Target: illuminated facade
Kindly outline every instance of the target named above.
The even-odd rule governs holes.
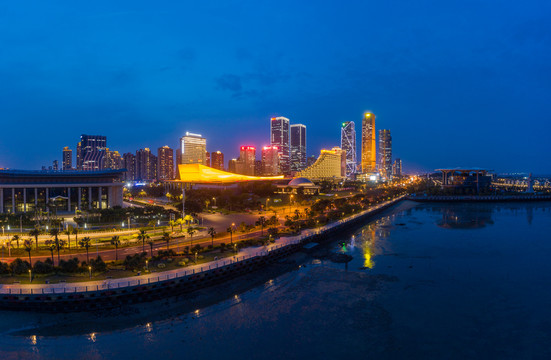
[[[299,177],[304,177],[310,179],[322,180],[327,179],[343,179],[346,175],[346,152],[339,147],[335,147],[330,150],[322,149],[320,155],[314,164],[304,170],[299,172],[296,176]]]
[[[376,157],[376,143],[375,120],[375,115],[370,112],[365,112],[362,122],[362,138],[361,161],[361,167],[363,173],[375,173],[377,164]]]
[[[346,177],[351,178],[356,172],[356,168],[357,164],[356,155],[357,151],[356,146],[356,138],[355,123],[352,121],[342,122],[341,133],[341,147],[346,153]]]
[[[279,147],[280,155],[279,161],[280,163],[280,171],[284,174],[290,174],[290,163],[289,130],[289,119],[284,117],[275,117],[271,118],[270,127],[270,133],[271,145]]]
[[[134,154],[130,153],[125,153],[123,156],[123,168],[127,170],[126,171],[123,176],[124,181],[131,182],[129,181],[134,181],[137,179],[135,178],[136,172],[136,158]]]
[[[290,170],[294,172],[302,170],[306,167],[306,126],[301,124],[294,124],[290,126]]]
[[[121,182],[123,173],[121,170],[112,170],[92,172],[70,171],[33,171],[7,170],[0,172],[0,213],[18,213],[33,212],[37,210],[48,210],[60,213],[74,212],[78,209],[104,209],[115,206],[122,206],[122,193],[123,183]]]
[[[274,176],[280,174],[279,160],[279,148],[276,146],[265,146],[262,150],[262,174],[268,176]]]
[[[157,179],[157,157],[153,154],[151,152],[149,148],[144,148],[146,149],[141,149],[136,152],[135,180],[140,181],[153,181]]]
[[[236,173],[237,163],[237,159],[233,158],[235,159],[230,159],[228,162],[228,172],[232,173]]]
[[[239,174],[249,175],[251,176],[255,175],[256,148],[253,146],[240,146],[240,155],[238,160],[237,160],[235,172]]]
[[[87,135],[83,134],[79,143],[77,146],[77,170],[90,171],[100,170],[102,167],[102,163],[104,152],[106,148],[106,136],[96,135]]]
[[[180,139],[180,164],[199,164],[206,165],[206,139],[199,134],[195,134],[188,132],[185,133],[187,134]]]
[[[72,150],[68,147],[64,147],[62,153],[62,168],[64,171],[71,170],[72,168]]]
[[[118,151],[112,151],[108,148],[106,148],[104,152],[104,155],[102,161],[102,169],[112,169],[114,170],[123,168],[123,161],[122,157],[119,153]]]
[[[379,131],[379,172],[383,180],[390,180],[392,175],[392,138],[389,130],[383,129]]]
[[[178,183],[209,184],[227,184],[231,183],[264,180],[278,180],[283,178],[283,176],[265,177],[250,176],[241,174],[236,174],[223,171],[202,165],[198,164],[185,164],[183,165],[178,165],[177,179],[169,182]]]
[[[220,170],[224,170],[224,155],[221,151],[211,152],[211,167]]]
[[[402,176],[402,163],[401,159],[395,159],[395,160],[392,167],[393,176],[399,177]]]
[[[157,155],[157,180],[170,180],[174,178],[174,153],[173,149],[165,145],[165,146],[158,148]]]

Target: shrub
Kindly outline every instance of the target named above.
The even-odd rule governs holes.
[[[0,274],[9,274],[10,272],[10,268],[8,263],[0,262]]]
[[[49,262],[43,262],[39,260],[40,261],[36,261],[33,267],[33,269],[34,273],[39,274],[47,274],[53,272],[54,268],[51,263],[51,259]]]
[[[80,265],[78,258],[75,257],[66,261],[62,259],[59,263],[59,268],[62,272],[69,273],[74,273],[82,271]]]
[[[19,258],[16,258],[10,265],[10,269],[13,274],[20,274],[27,273],[30,268],[29,262],[25,261],[24,261]]]
[[[139,253],[141,254],[127,255],[127,256],[124,261],[124,265],[127,270],[137,270],[142,269],[145,265],[146,255],[147,257],[146,253]]]
[[[97,259],[91,259],[90,261],[90,265],[92,268],[94,272],[103,272],[107,270],[107,266],[105,262],[102,260],[101,256],[98,256]]]
[[[159,263],[158,265],[157,263],[157,268],[162,269],[166,267],[167,266],[163,263]]]

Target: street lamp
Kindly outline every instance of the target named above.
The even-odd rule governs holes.
[[[149,271],[148,262],[147,258],[146,261],[146,271]]]
[[[31,284],[32,282],[32,273],[31,269],[28,270],[29,274],[29,280]]]
[[[92,267],[90,266],[88,266],[89,273],[89,277],[91,280],[92,276]]]

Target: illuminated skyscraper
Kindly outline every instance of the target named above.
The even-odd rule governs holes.
[[[211,167],[211,157],[209,152],[207,151],[206,150],[205,157],[205,165]]]
[[[264,146],[262,150],[262,175],[267,176],[275,176],[280,174],[279,159],[279,148],[276,146]]]
[[[400,177],[402,174],[402,163],[401,159],[395,159],[392,169],[393,171],[393,176]]]
[[[306,126],[301,124],[294,124],[290,126],[290,171],[298,171],[303,170],[306,166]]]
[[[87,135],[83,134],[77,148],[80,151],[77,155],[77,169],[80,170],[90,171],[95,170],[101,170],[104,153],[106,146],[106,136],[96,135]]]
[[[389,130],[384,129],[379,131],[379,173],[383,179],[390,180],[392,173],[392,138]]]
[[[173,149],[165,145],[165,146],[158,148],[157,163],[157,177],[159,181],[166,180],[172,180],[174,177],[174,153]]]
[[[280,155],[280,169],[283,174],[290,174],[289,143],[289,119],[284,117],[275,117],[271,118],[270,129],[270,137],[271,145],[279,147]]]
[[[249,175],[254,176],[255,172],[256,148],[253,146],[240,146],[240,155],[238,160],[236,164],[236,173],[245,175]]]
[[[352,121],[342,122],[341,133],[341,146],[342,150],[346,151],[346,177],[351,178],[356,172],[356,163],[357,165],[356,156],[357,151],[356,148],[356,138],[355,123]]]
[[[365,112],[362,123],[362,142],[361,161],[362,173],[375,173],[377,164],[376,157],[376,143],[375,120],[375,115],[370,112]]]
[[[123,156],[123,166],[126,170],[126,172],[124,176],[124,180],[128,182],[128,181],[132,181],[136,180],[136,157],[134,154],[130,153],[125,153]]]
[[[235,173],[236,173],[237,161],[237,159],[230,159],[228,163],[228,172]]]
[[[141,149],[136,152],[136,180],[141,181],[153,181],[157,179],[157,157],[151,153],[150,148],[144,148],[146,149]]]
[[[199,134],[195,134],[188,132],[185,133],[187,134],[180,139],[181,159],[181,164],[199,164],[206,165],[206,139]]]
[[[216,169],[223,170],[224,170],[224,155],[221,151],[211,152],[211,167]]]
[[[104,155],[102,161],[102,169],[122,169],[123,167],[123,161],[122,157],[119,153],[118,151],[112,151],[108,148],[106,148],[104,152]]]
[[[69,147],[65,147],[63,148],[62,157],[62,169],[65,170],[71,170],[72,168],[72,151]]]

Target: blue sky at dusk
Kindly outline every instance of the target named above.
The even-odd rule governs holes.
[[[145,147],[155,149],[166,144],[174,148],[186,130],[205,135],[209,151],[222,150],[228,158],[237,156],[239,145],[265,146],[269,141],[269,117],[280,115],[307,126],[307,155],[318,154],[321,148],[340,145],[340,123],[349,120],[355,121],[359,133],[362,113],[368,109],[377,115],[376,128],[392,130],[394,156],[402,159],[406,170],[429,170],[446,166],[485,166],[501,172],[522,171],[551,174],[551,115],[551,1],[327,1],[309,2],[287,1],[196,2],[140,1],[0,1],[0,115],[3,133],[0,142],[0,167],[35,169],[60,159],[63,146],[75,148],[81,133],[106,135],[109,147],[122,153]]]

